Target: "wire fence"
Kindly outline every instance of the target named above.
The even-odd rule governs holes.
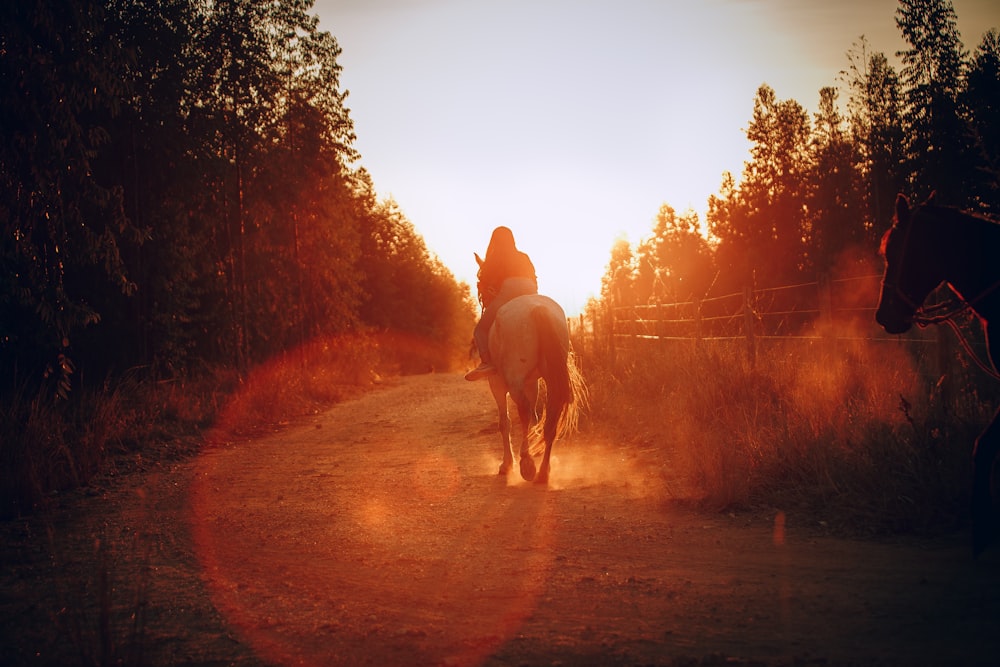
[[[582,318],[572,325],[580,341],[603,348],[613,356],[641,352],[649,348],[683,342],[697,346],[728,343],[743,346],[748,359],[753,363],[761,346],[788,341],[801,341],[818,350],[836,349],[838,344],[863,343],[912,345],[928,362],[928,374],[944,375],[955,348],[942,327],[914,328],[904,336],[889,336],[875,321],[881,278],[880,273],[842,278],[820,277],[817,281],[766,288],[746,288],[739,292],[689,301],[607,307],[588,322]]]

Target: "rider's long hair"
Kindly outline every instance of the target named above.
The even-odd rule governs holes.
[[[493,232],[486,253],[485,261],[490,264],[496,263],[503,258],[515,254],[517,250],[514,237],[512,232],[507,226],[499,226]]]

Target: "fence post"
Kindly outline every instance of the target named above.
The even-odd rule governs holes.
[[[701,347],[702,331],[702,322],[701,301],[700,297],[695,296],[693,299],[695,327],[695,344],[696,348]]]
[[[820,343],[823,354],[835,355],[837,339],[835,331],[832,281],[828,272],[820,272],[817,277],[817,294],[819,315],[818,326],[821,339]],[[824,358],[824,362],[829,360]]]
[[[832,335],[833,321],[832,292],[832,286],[829,274],[825,273],[820,273],[817,277],[817,293],[820,324],[825,330],[827,336]]]
[[[743,296],[743,311],[744,333],[746,335],[748,360],[752,368],[755,364],[754,316],[751,308],[752,290],[750,286],[745,286]]]

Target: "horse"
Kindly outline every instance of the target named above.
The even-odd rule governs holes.
[[[523,479],[545,485],[549,479],[551,450],[556,437],[574,428],[583,385],[570,352],[569,333],[566,316],[561,306],[550,297],[534,294],[516,297],[503,305],[498,311],[489,332],[489,349],[496,372],[489,377],[489,384],[498,412],[503,458],[498,473],[505,477],[513,467],[514,459],[511,441],[512,422],[509,414],[507,396],[511,397],[516,407],[522,429],[519,457],[519,469]],[[540,379],[544,381],[545,390],[544,423],[541,428],[544,448],[540,465],[536,470],[530,444],[539,421],[537,410]],[[484,294],[480,286],[479,298],[485,309],[492,295]]]
[[[880,253],[886,262],[875,320],[890,334],[903,334],[915,323],[921,325],[949,322],[956,315],[970,309],[978,316],[986,336],[988,361],[992,368],[980,362],[985,371],[998,378],[992,356],[1000,346],[1000,224],[981,216],[934,204],[934,194],[923,204],[912,208],[905,195],[899,194],[896,201],[894,223],[882,238]],[[973,455],[972,517],[973,525],[973,554],[977,558],[993,539],[996,519],[991,488],[992,471],[1000,449],[1000,408],[989,424],[976,440]],[[949,313],[935,314],[938,310],[922,307],[925,298],[943,282],[953,292],[957,300]]]

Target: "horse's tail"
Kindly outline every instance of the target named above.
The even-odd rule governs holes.
[[[543,436],[550,444],[559,434],[575,428],[577,419],[577,403],[575,399],[583,385],[572,358],[568,345],[568,337],[560,335],[551,313],[544,306],[533,309],[531,314],[539,335],[539,358],[541,374],[545,382],[546,392],[545,416]]]

